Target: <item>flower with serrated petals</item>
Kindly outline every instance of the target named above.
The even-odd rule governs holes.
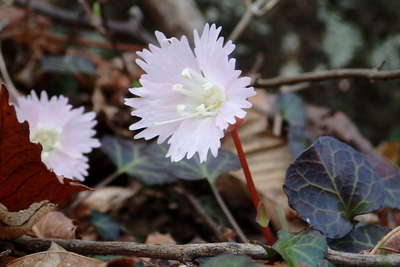
[[[30,129],[30,141],[33,143],[39,143],[42,147],[41,159],[49,169],[53,171],[58,175],[83,181],[87,174],[88,164],[88,158],[84,154],[90,152],[93,148],[101,146],[99,142],[94,136],[96,132],[93,128],[96,124],[95,113],[91,112],[85,113],[83,107],[74,109],[68,103],[68,99],[62,96],[49,98],[46,92],[42,91],[39,98],[33,90],[30,95],[18,98],[15,108],[19,122],[27,121]]]
[[[246,99],[255,94],[254,87],[249,87],[251,80],[247,77],[240,77],[241,71],[235,69],[235,58],[229,58],[235,47],[230,40],[224,45],[224,38],[219,36],[222,27],[217,28],[214,24],[210,26],[206,24],[201,36],[194,30],[194,52],[190,47],[187,39],[184,35],[180,40],[173,38],[167,38],[160,32],[155,33],[160,47],[149,44],[149,50],[145,49],[137,54],[140,58],[136,62],[146,73],[140,78],[141,88],[131,88],[130,92],[139,97],[126,99],[125,103],[134,109],[131,115],[141,117],[141,120],[131,125],[130,130],[144,129],[134,137],[137,138],[151,139],[158,136],[157,143],[162,143],[167,140],[170,145],[167,155],[173,161],[179,161],[185,157],[190,158],[198,151],[201,162],[206,161],[209,150],[216,157],[221,144],[220,140],[228,126],[235,123],[237,118],[244,118],[246,112],[242,109],[251,108],[251,103]]]

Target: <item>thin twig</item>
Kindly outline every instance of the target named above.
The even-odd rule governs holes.
[[[219,241],[226,241],[220,230],[220,228],[207,214],[199,202],[194,196],[193,194],[192,194],[181,186],[177,186],[173,189],[177,192],[186,197],[186,198],[190,203],[197,213],[199,215],[209,228],[211,230],[212,230],[215,235]]]
[[[3,55],[2,48],[2,44],[0,40],[0,72],[3,79],[7,86],[11,96],[12,100],[12,101],[16,101],[16,100],[20,95],[20,94],[16,88],[11,78],[7,69],[6,63]]]
[[[98,22],[92,13],[92,11],[89,5],[86,0],[78,0],[83,9],[86,14],[87,18],[88,18],[91,25],[100,33],[104,35],[106,35],[106,31],[101,24],[102,23],[98,23]]]
[[[400,70],[382,71],[377,70],[373,69],[338,69],[336,70],[325,71],[319,72],[309,72],[297,75],[291,76],[281,76],[269,79],[259,79],[255,82],[254,86],[264,88],[278,87],[283,85],[287,85],[305,82],[322,81],[332,79],[355,78],[359,78],[368,79],[372,81],[377,80],[383,80],[400,79]]]
[[[182,262],[190,262],[200,257],[209,257],[224,254],[246,255],[255,259],[269,260],[268,254],[262,246],[256,244],[228,242],[220,243],[210,243],[177,245],[149,245],[130,242],[110,242],[77,240],[50,239],[32,238],[24,236],[13,241],[18,247],[28,251],[47,251],[52,241],[70,251],[85,255],[122,255],[144,257],[174,260],[178,260]],[[370,255],[340,252],[329,249],[325,258],[334,264],[341,266],[363,266],[367,267],[378,266],[400,266],[400,254],[385,255]]]
[[[246,5],[247,7],[245,12],[240,20],[230,35],[228,39],[233,41],[237,40],[246,28],[250,22],[254,15],[255,16],[261,16],[263,15],[274,8],[280,0],[256,0],[255,2],[249,3],[247,1]]]
[[[214,195],[217,201],[225,216],[229,222],[236,232],[239,238],[242,242],[247,243],[248,241],[247,237],[246,237],[238,224],[223,199],[218,190],[212,181],[209,181],[209,184]]]

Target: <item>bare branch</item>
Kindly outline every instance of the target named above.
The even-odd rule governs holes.
[[[255,87],[265,88],[278,87],[284,85],[288,85],[305,82],[318,81],[328,80],[332,79],[355,78],[359,78],[368,79],[372,81],[377,80],[383,80],[400,79],[400,70],[385,71],[381,71],[374,69],[338,69],[334,70],[319,72],[308,72],[297,75],[291,76],[282,76],[269,79],[258,79],[255,83]]]
[[[246,1],[247,8],[245,12],[240,20],[230,35],[228,39],[234,41],[238,39],[250,22],[253,17],[256,16],[261,16],[265,14],[271,10],[277,5],[280,0],[255,0],[255,2],[252,2]]]
[[[231,242],[176,245],[152,245],[140,244],[132,242],[104,242],[80,240],[48,239],[22,237],[12,241],[19,247],[29,251],[42,251],[47,250],[50,246],[51,242],[55,242],[59,245],[70,251],[85,255],[91,255],[95,254],[102,255],[122,255],[144,257],[164,259],[177,260],[184,262],[190,262],[200,257],[205,257],[216,256],[222,254],[246,255],[255,259],[268,260],[268,255],[265,249],[260,245],[245,243],[235,243]],[[400,266],[400,255],[396,254],[388,255],[377,255],[348,253],[331,250],[329,249],[325,258],[334,264],[342,266],[363,266],[367,267],[388,265],[386,266]]]
[[[49,239],[41,239],[37,238],[22,237],[13,241],[28,251],[42,251],[47,250],[52,241],[70,251],[85,255],[95,254],[102,255],[122,255],[155,258],[163,259],[178,260],[182,262],[190,262],[197,258],[213,256],[226,253],[240,255],[247,255],[256,259],[268,259],[268,256],[263,247],[257,245],[228,242],[179,245],[149,245],[130,242],[103,242],[79,240]]]

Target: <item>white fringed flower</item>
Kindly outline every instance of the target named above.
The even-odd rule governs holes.
[[[92,129],[96,125],[95,112],[84,113],[83,107],[74,109],[68,103],[68,99],[62,96],[49,98],[45,91],[41,92],[40,99],[33,90],[29,96],[18,98],[18,104],[15,108],[19,122],[27,121],[30,129],[30,141],[34,143],[40,143],[42,146],[41,158],[48,168],[54,171],[57,175],[69,178],[74,178],[82,181],[87,174],[88,164],[88,160],[84,153],[89,153],[93,148],[101,146],[99,142],[94,136],[96,132]]]
[[[149,44],[149,50],[145,49],[137,54],[142,58],[135,61],[145,71],[140,80],[142,88],[131,88],[130,92],[139,97],[126,99],[126,104],[135,109],[131,114],[142,118],[139,122],[132,124],[130,130],[146,128],[136,135],[136,139],[140,138],[151,139],[158,136],[158,143],[162,143],[168,139],[170,146],[167,155],[173,161],[178,161],[185,157],[190,158],[198,151],[201,161],[206,161],[209,149],[215,157],[221,144],[220,140],[229,124],[235,124],[236,118],[243,118],[247,114],[243,109],[252,107],[247,98],[255,94],[254,88],[249,87],[251,80],[247,77],[238,78],[242,71],[235,70],[235,59],[228,57],[235,47],[230,40],[224,45],[224,38],[219,36],[222,27],[217,28],[214,24],[210,27],[207,23],[201,36],[194,30],[195,47],[193,52],[185,35],[180,40],[173,38],[168,39],[160,32],[155,33],[160,47]]]

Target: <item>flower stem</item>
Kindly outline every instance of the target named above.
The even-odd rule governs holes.
[[[235,126],[230,132],[234,142],[243,171],[251,198],[251,199],[256,210],[258,213],[259,206],[260,208],[261,200],[258,191],[257,191],[250,171],[245,154],[243,149],[237,129]],[[273,245],[276,240],[269,227],[268,226],[262,227],[262,231],[266,240],[269,245]]]
[[[207,179],[209,182],[212,191],[219,205],[225,216],[229,222],[236,232],[240,240],[244,243],[248,243],[248,239],[246,237],[238,224],[220,194],[218,190],[213,182]]]

